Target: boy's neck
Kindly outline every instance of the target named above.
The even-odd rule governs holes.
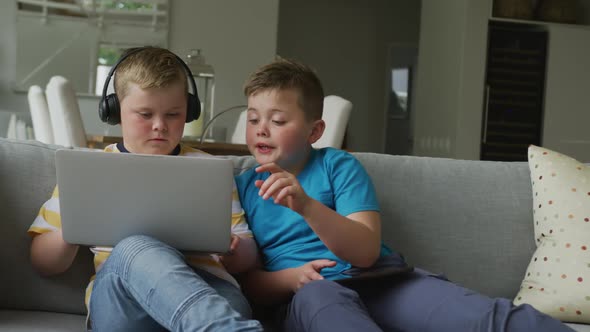
[[[287,171],[296,176],[298,176],[306,167],[309,163],[312,156],[314,152],[314,150],[310,145],[310,149],[306,151],[306,153],[302,156],[301,161],[300,163],[293,167],[286,168]]]
[[[116,146],[119,151],[119,152],[124,153],[133,153],[127,149],[124,145],[124,142],[118,142]],[[181,147],[179,143],[171,152],[169,155],[179,155],[181,150]]]

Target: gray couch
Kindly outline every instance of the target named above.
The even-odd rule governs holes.
[[[534,248],[531,189],[527,163],[487,162],[357,153],[356,157],[361,161],[373,178],[382,207],[384,240],[392,247],[402,252],[412,264],[437,272],[443,272],[454,281],[488,295],[512,298],[516,293]],[[29,263],[29,238],[26,232],[42,204],[49,196],[55,184],[54,152],[58,147],[35,142],[0,139],[0,267],[0,331],[80,331],[84,330],[85,310],[83,302],[84,289],[93,271],[91,253],[81,249],[72,268],[60,276],[45,278],[38,276]],[[250,157],[233,157],[238,170],[253,162]],[[590,331],[590,325],[572,325],[578,331]]]

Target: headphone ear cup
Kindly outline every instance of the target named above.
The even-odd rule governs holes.
[[[190,93],[188,94],[187,105],[187,110],[186,121],[187,123],[198,119],[200,115],[201,111],[201,104],[198,98],[194,95]]]
[[[104,100],[101,104],[99,110],[99,114],[102,121],[107,123],[111,125],[115,125],[120,123],[120,108],[117,96],[116,94],[111,94],[106,96]]]
[[[99,112],[99,117],[102,122],[106,123],[108,118],[108,106],[106,102],[106,96],[103,96],[100,101],[99,104],[98,110]]]

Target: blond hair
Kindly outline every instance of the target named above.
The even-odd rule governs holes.
[[[183,83],[188,95],[187,72],[176,55],[167,49],[157,47],[147,46],[148,47],[133,48],[126,50],[123,56],[131,54],[117,66],[114,79],[114,85],[116,94],[119,101],[123,100],[128,94],[130,82],[136,84],[142,89],[157,88],[165,88],[179,82]]]
[[[304,64],[295,60],[282,58],[278,57],[275,61],[260,68],[251,75],[244,86],[244,94],[248,97],[264,90],[275,89],[281,90],[292,89],[296,90],[299,94],[298,103],[300,107],[304,112],[307,119],[311,121],[321,119],[323,110],[323,106],[324,94],[321,82],[318,77],[312,69]]]

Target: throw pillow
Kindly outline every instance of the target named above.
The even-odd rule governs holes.
[[[534,233],[537,248],[529,264],[519,292],[514,300],[514,304],[528,303],[538,310],[563,321],[585,323],[590,323],[590,168],[570,157],[541,147],[529,146],[528,157],[531,176],[533,199]]]

